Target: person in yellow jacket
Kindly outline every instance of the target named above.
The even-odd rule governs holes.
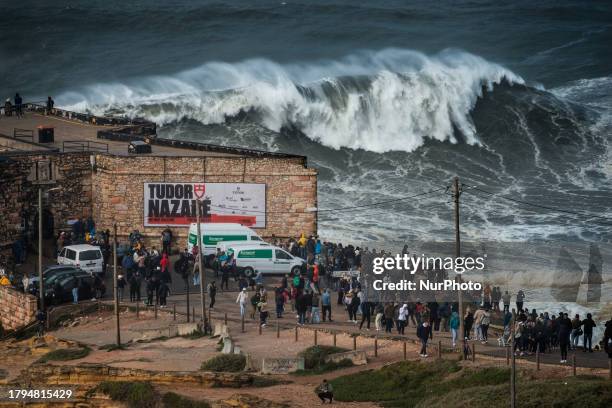
[[[304,233],[302,233],[300,239],[298,240],[299,250],[299,255],[302,259],[306,259],[306,249],[307,239]]]
[[[0,285],[3,286],[9,286],[12,284],[6,275],[2,275],[0,278]]]

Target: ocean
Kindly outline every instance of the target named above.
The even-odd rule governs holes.
[[[596,1],[436,1],[213,1],[177,0],[160,2],[64,1],[45,2],[26,0],[18,2],[2,1],[0,16],[0,96],[7,98],[20,91],[26,101],[41,101],[52,94],[57,106],[73,110],[144,117],[157,122],[160,136],[308,155],[309,165],[319,170],[319,232],[322,237],[370,246],[396,248],[412,240],[453,240],[452,203],[447,188],[456,174],[462,183],[461,210],[462,237],[467,240],[527,241],[532,240],[610,242],[612,219],[612,154],[610,148],[612,121],[612,3]],[[389,203],[358,208],[345,208],[381,202]]]

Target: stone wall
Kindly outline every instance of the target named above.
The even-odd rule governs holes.
[[[97,155],[96,160],[96,170],[92,175],[93,191],[93,213],[98,229],[112,229],[113,223],[117,223],[119,236],[124,239],[135,229],[139,230],[151,244],[160,245],[159,238],[163,227],[144,227],[143,212],[143,183],[148,182],[225,182],[266,183],[266,205],[267,217],[266,228],[255,230],[263,237],[275,236],[280,237],[297,236],[303,232],[309,234],[316,232],[316,212],[306,212],[307,207],[317,207],[317,170],[305,167],[303,158],[253,157],[236,157],[220,156],[198,157],[189,156],[177,157],[141,156],[128,158],[108,155]],[[178,245],[185,246],[188,227],[173,227],[174,236],[178,238]]]
[[[37,308],[37,300],[34,296],[21,292],[9,287],[0,286],[0,319],[2,326],[5,330],[14,330],[26,325],[35,320]]]
[[[67,228],[66,221],[78,217],[88,217],[91,213],[91,169],[89,153],[72,153],[24,154],[3,156],[0,161],[0,247],[9,247],[15,239],[25,233],[32,233],[37,231],[38,198],[38,186],[32,181],[35,173],[36,164],[50,162],[53,176],[57,183],[52,187],[60,187],[56,190],[43,195],[43,209],[52,215],[55,229]]]

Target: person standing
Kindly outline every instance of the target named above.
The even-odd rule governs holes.
[[[420,356],[424,358],[428,357],[427,352],[427,343],[429,339],[429,335],[431,329],[428,321],[423,321],[419,326],[417,330],[417,336],[420,340],[422,345],[420,353]]]
[[[388,303],[384,308],[385,328],[385,332],[388,333],[392,333],[394,313],[395,312],[395,308],[393,303]]]
[[[455,348],[458,337],[458,332],[460,325],[460,319],[459,315],[457,311],[454,311],[451,313],[449,325],[450,327],[452,338],[452,347]]]
[[[401,336],[405,334],[405,329],[407,321],[408,313],[408,306],[409,305],[405,304],[400,308],[398,316],[398,332]]]
[[[23,102],[22,98],[19,93],[16,93],[14,100],[15,110],[16,115],[18,118],[23,117]]]
[[[165,282],[160,282],[159,287],[157,292],[159,300],[160,308],[165,308],[167,304],[167,298],[170,292],[170,290],[168,286]]]
[[[126,281],[123,275],[119,274],[117,278],[117,294],[119,301],[119,302],[123,302],[123,297],[124,289],[126,285]]]
[[[568,317],[567,313],[561,313],[558,320],[559,330],[559,343],[561,354],[561,363],[567,363],[567,356],[568,348],[570,341],[570,334],[572,331],[572,321]]]
[[[172,231],[168,228],[167,228],[162,231],[161,237],[162,245],[162,252],[168,255],[170,255],[171,247],[172,235]]]
[[[375,321],[376,331],[381,331],[383,330],[382,325],[384,313],[384,308],[383,304],[379,302],[379,303],[376,304],[375,309]]]
[[[592,318],[591,313],[587,313],[586,319],[582,320],[583,334],[583,351],[586,352],[587,350],[587,342],[588,344],[588,351],[592,353],[593,352],[592,347],[592,341],[593,329],[596,325]]]
[[[54,101],[51,96],[48,96],[48,98],[46,104],[46,115],[51,115],[53,112],[54,105]]]
[[[331,296],[329,292],[329,289],[326,288],[323,293],[321,297],[322,310],[322,314],[323,322],[327,321],[326,320],[326,315],[329,322],[332,322],[331,313]]]
[[[236,303],[238,303],[240,308],[240,312],[241,318],[245,317],[248,299],[248,295],[246,287],[243,287],[241,291],[239,293],[236,300]]]
[[[208,285],[207,289],[210,300],[209,307],[210,309],[214,309],[215,299],[217,290],[216,283],[213,279]]]
[[[79,282],[78,278],[74,277],[73,276],[72,285],[72,291],[71,289],[73,300],[73,304],[78,304],[78,298]]]
[[[371,317],[371,303],[367,301],[361,302],[362,316],[359,328],[361,330],[365,321],[367,321],[366,330],[370,331]]]
[[[315,291],[312,295],[312,299],[311,318],[311,323],[316,324],[320,323],[320,316],[319,312],[320,298],[319,293]]]
[[[490,323],[490,312],[488,308],[484,309],[484,313],[480,323],[481,327],[482,343],[485,344],[488,342],[488,330]]]
[[[523,309],[524,302],[525,296],[524,292],[521,290],[519,290],[516,297],[516,300],[517,310],[519,314]]]
[[[571,320],[572,326],[572,331],[570,337],[571,345],[573,350],[577,350],[579,343],[579,339],[583,332],[581,329],[582,322],[580,318],[579,314],[576,314],[574,319]]]
[[[503,308],[504,312],[508,312],[510,310],[510,306],[511,296],[508,291],[505,291],[504,295],[502,297],[503,304]]]

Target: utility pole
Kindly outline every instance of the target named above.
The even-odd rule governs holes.
[[[510,332],[511,334],[511,351],[512,355],[511,360],[511,376],[510,380],[511,390],[510,389],[511,405],[510,403],[511,408],[516,408],[516,367],[515,344],[515,322],[516,316],[513,310],[512,315],[511,325],[512,324]]]
[[[38,266],[39,284],[40,310],[45,311],[44,298],[44,286],[43,277],[42,254],[42,219],[43,215],[42,200],[42,186],[39,186],[38,191]]]
[[[113,284],[114,292],[114,303],[116,326],[116,340],[117,346],[121,346],[120,329],[119,299],[118,294],[118,285],[117,262],[117,224],[114,224],[113,251],[113,274],[114,280]]]
[[[200,215],[201,211],[200,207],[201,203],[200,200],[197,200],[196,205],[196,214],[197,228],[198,262],[198,266],[200,277],[200,288],[201,306],[201,310],[203,330],[205,335],[207,331],[206,318],[206,308],[205,303],[204,282],[203,258],[202,247],[202,240],[200,220]],[[194,318],[195,321],[195,315]]]
[[[455,231],[455,257],[458,258],[461,256],[460,239],[459,204],[459,199],[461,192],[459,182],[459,178],[455,176],[453,186],[454,209]],[[464,331],[463,302],[461,289],[458,292],[458,311],[460,323],[459,331],[462,339],[463,348],[462,353],[465,352],[466,341]],[[461,285],[461,274],[457,274],[457,278]]]

